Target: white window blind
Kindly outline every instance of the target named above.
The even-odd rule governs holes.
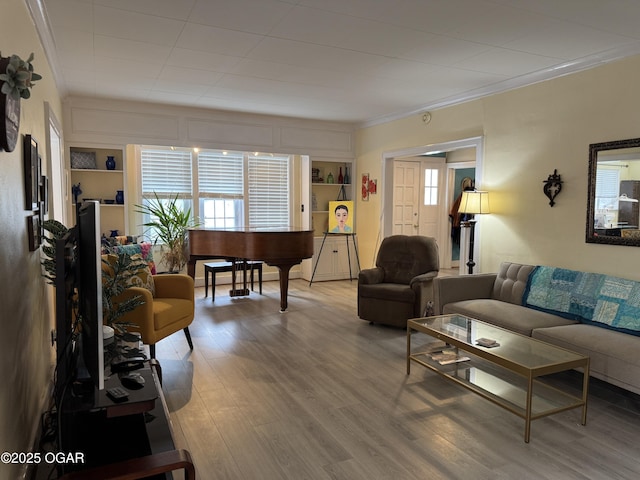
[[[242,198],[244,189],[243,174],[243,152],[229,152],[206,150],[198,152],[198,189],[200,198]]]
[[[141,148],[141,170],[142,194],[144,198],[153,198],[155,193],[161,198],[178,195],[182,198],[192,198],[192,168],[191,151],[185,150],[157,149]]]
[[[620,176],[620,171],[616,168],[612,168],[608,169],[604,168],[598,168],[596,176],[596,187],[595,198],[596,202],[595,209],[617,209],[617,199],[619,194]]]
[[[248,189],[249,211],[249,225],[253,227],[281,227],[290,225],[289,186],[289,156],[283,155],[270,155],[266,154],[258,155],[250,154],[248,160]]]

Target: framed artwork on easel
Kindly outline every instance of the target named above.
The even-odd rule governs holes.
[[[354,222],[353,201],[341,200],[329,202],[329,220],[328,233],[341,233],[354,234]]]

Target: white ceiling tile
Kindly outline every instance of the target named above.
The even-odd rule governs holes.
[[[181,67],[195,68],[220,72],[227,72],[231,71],[239,64],[242,59],[241,57],[232,56],[193,50],[177,47],[172,49],[167,61],[167,65]]]
[[[248,57],[292,65],[327,69],[333,71],[356,71],[373,67],[385,61],[384,57],[338,48],[274,38],[265,38],[258,46],[251,51]]]
[[[195,5],[190,16],[189,21],[194,23],[259,34],[267,34],[289,11],[293,6],[278,0],[244,0],[222,1],[198,0]]]
[[[224,74],[220,72],[191,68],[169,66],[165,66],[157,77],[160,81],[181,82],[187,85],[211,85],[220,80]]]
[[[189,23],[185,27],[178,40],[176,46],[187,49],[234,56],[246,56],[261,40],[263,36],[233,30],[197,24]]]
[[[541,26],[536,32],[505,44],[504,47],[533,54],[551,56],[558,58],[568,59],[584,57],[595,52],[600,52],[630,43],[630,38],[608,33],[601,30],[562,21],[553,21]]]
[[[558,59],[500,48],[493,48],[493,49],[455,64],[455,66],[461,69],[514,77],[547,68],[558,63]]]
[[[155,16],[123,11],[117,9],[94,6],[94,13],[95,34],[164,45],[173,45],[184,26],[184,22]]]
[[[89,32],[93,32],[93,9],[91,3],[75,0],[48,0],[46,3],[47,7],[53,7],[48,9],[50,23],[55,27],[54,33],[59,32],[63,29],[69,28]]]
[[[163,63],[169,55],[171,47],[139,41],[135,41],[112,37],[95,35],[94,40],[95,56],[130,59],[144,59],[150,62],[154,62]]]
[[[128,11],[185,21],[187,20],[189,15],[197,0],[134,0],[93,0],[94,4]]]
[[[442,35],[436,35],[429,39],[428,43],[409,51],[402,55],[403,59],[438,65],[452,65],[469,58],[474,57],[484,52],[489,51],[492,47],[488,45],[454,38]]]

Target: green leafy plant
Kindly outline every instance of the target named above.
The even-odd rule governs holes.
[[[44,235],[41,250],[42,254],[41,263],[43,270],[42,274],[46,279],[48,283],[54,285],[56,277],[56,241],[64,236],[69,230],[67,227],[58,221],[51,219],[44,221],[42,226],[44,230],[50,233],[50,236]]]
[[[42,76],[34,72],[34,68],[31,62],[35,54],[31,53],[27,60],[23,60],[17,55],[11,55],[5,72],[0,74],[0,79],[3,83],[0,92],[17,100],[20,98],[28,99],[31,95],[30,89],[33,87],[35,81],[40,80]]]
[[[129,279],[135,275],[139,269],[139,264],[134,261],[128,253],[107,252],[109,256],[102,256],[102,262],[103,266],[102,273],[102,291],[103,321],[120,333],[126,333],[128,328],[133,324],[119,320],[122,316],[129,312],[135,310],[138,306],[146,304],[141,295],[134,295],[117,302],[114,300],[129,288]],[[115,261],[109,261],[108,257],[115,258]]]
[[[188,261],[188,229],[198,227],[201,223],[192,217],[191,208],[183,209],[179,203],[179,198],[178,194],[168,199],[161,199],[155,191],[154,198],[145,205],[136,205],[136,212],[149,216],[151,220],[142,226],[148,227],[148,233],[155,237],[154,244],[161,244],[161,259],[170,272],[178,272],[182,270]]]
[[[129,254],[112,252],[107,249],[105,253],[112,253],[117,259],[111,263],[102,256],[102,287],[103,321],[121,334],[126,333],[130,323],[118,321],[122,316],[145,303],[140,295],[134,295],[118,303],[114,299],[127,289],[129,284],[128,280],[138,272],[139,266]],[[52,219],[43,221],[43,227],[50,235],[45,235],[41,249],[42,255],[42,274],[49,284],[55,285],[56,275],[56,241],[64,236],[69,230],[64,224]],[[112,276],[107,272],[113,272]]]

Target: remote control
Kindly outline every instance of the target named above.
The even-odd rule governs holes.
[[[109,388],[106,392],[109,397],[115,402],[120,402],[125,400],[129,397],[127,391],[122,388],[118,387],[114,387],[113,388]]]

